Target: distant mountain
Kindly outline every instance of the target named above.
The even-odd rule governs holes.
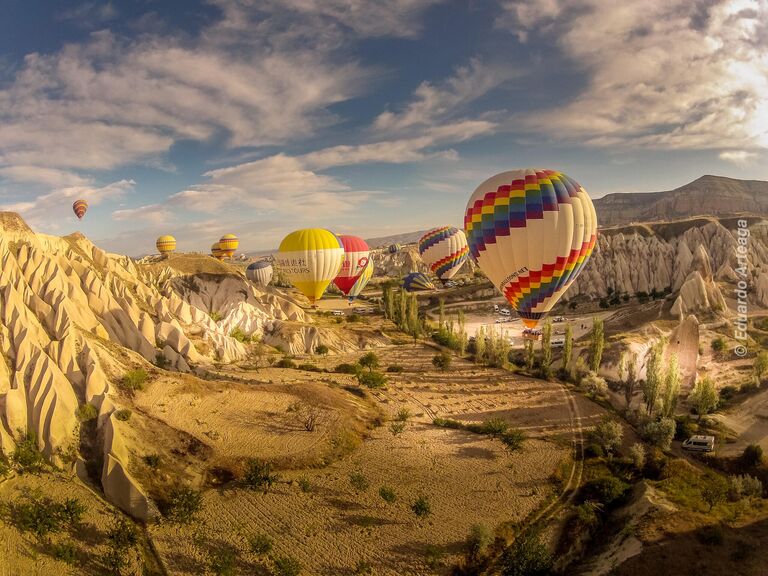
[[[387,246],[394,244],[408,244],[418,242],[421,237],[428,231],[426,230],[422,230],[420,231],[410,232],[381,237],[366,239],[366,241],[371,248],[375,248]]]
[[[668,221],[704,215],[721,217],[739,214],[768,215],[768,182],[755,180],[742,180],[710,175],[705,175],[690,183],[676,189],[668,191],[647,193],[613,193],[593,201],[598,215],[598,221],[601,227],[638,222]]]

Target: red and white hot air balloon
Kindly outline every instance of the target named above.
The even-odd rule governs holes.
[[[334,280],[334,283],[345,296],[348,296],[350,291],[367,266],[370,256],[370,250],[368,245],[363,239],[356,236],[346,235],[338,235],[344,249],[344,257],[340,271]]]

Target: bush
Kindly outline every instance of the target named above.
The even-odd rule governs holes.
[[[433,425],[440,427],[452,429],[464,429],[464,424],[461,422],[456,420],[443,418],[441,417],[437,417],[433,419]]]
[[[500,435],[499,438],[507,450],[514,451],[521,449],[527,437],[525,433],[519,430],[514,429],[512,430],[507,430]]]
[[[63,503],[58,503],[47,497],[41,497],[33,495],[28,495],[21,501],[12,503],[9,507],[13,523],[21,531],[33,533],[39,539],[45,538],[50,534],[59,532],[66,528],[71,529],[79,525],[86,508],[77,498],[66,499]]]
[[[357,576],[371,576],[374,574],[372,565],[369,561],[363,560],[359,560],[356,565],[353,573]]]
[[[334,370],[335,373],[355,375],[360,371],[360,365],[356,364],[343,363],[336,366]]]
[[[274,570],[276,576],[300,576],[302,567],[299,561],[292,557],[288,556],[283,556],[274,559]]]
[[[763,448],[759,445],[751,444],[745,448],[740,458],[740,461],[743,466],[751,469],[760,466],[763,460]]]
[[[47,465],[47,461],[39,449],[37,443],[36,437],[34,433],[30,432],[23,435],[17,443],[11,458],[11,462],[16,470],[20,473],[40,473]]]
[[[723,338],[719,336],[718,337],[714,339],[711,343],[711,347],[714,352],[722,352],[725,348],[725,342]]]
[[[357,380],[360,385],[370,389],[384,387],[386,383],[386,378],[383,373],[370,371],[370,372],[361,371],[357,375]]]
[[[636,443],[631,446],[630,451],[630,457],[636,470],[641,471],[644,469],[646,458],[645,448],[643,444],[639,443]]]
[[[379,490],[379,494],[382,499],[386,502],[390,504],[394,503],[396,500],[396,494],[394,489],[390,487],[386,486],[381,486]]]
[[[310,363],[304,363],[299,365],[298,364],[298,369],[303,371],[314,372],[318,373],[323,371],[322,369]]]
[[[212,574],[216,576],[234,576],[236,573],[236,563],[238,556],[237,550],[231,546],[225,545],[209,551],[209,568]]]
[[[160,456],[157,454],[148,454],[143,457],[143,460],[148,467],[155,469],[159,467],[161,460]]]
[[[369,488],[370,484],[368,480],[363,473],[359,471],[356,471],[351,473],[349,477],[350,483],[356,491],[363,492]]]
[[[595,501],[605,506],[609,506],[613,504],[623,497],[627,492],[629,485],[612,476],[606,476],[588,481],[581,489],[581,497],[583,501]]]
[[[352,323],[356,323],[361,321],[362,319],[361,315],[357,313],[353,313],[348,316],[346,316],[346,318],[347,322]]]
[[[603,507],[598,503],[590,501],[586,501],[575,508],[576,517],[579,523],[580,524],[588,529],[594,528],[599,522],[598,511]]]
[[[329,352],[330,351],[328,346],[324,344],[320,344],[315,347],[314,353],[317,355],[326,356]]]
[[[405,370],[402,366],[396,365],[391,365],[387,367],[386,371],[389,373],[401,373]]]
[[[427,497],[421,494],[411,505],[411,509],[416,516],[421,519],[425,518],[431,514],[431,505]]]
[[[85,403],[87,404],[80,405],[77,410],[76,415],[79,421],[83,422],[87,422],[95,419],[98,415],[98,411],[96,407],[89,403]]]
[[[284,357],[274,364],[275,367],[280,368],[284,368],[295,369],[296,365],[293,360],[287,357]]]
[[[499,418],[493,418],[478,424],[469,424],[464,427],[469,431],[478,434],[482,434],[495,436],[499,436],[506,432],[509,426],[507,422]]]
[[[406,421],[395,421],[390,424],[389,428],[391,433],[395,436],[399,436],[406,428]]]
[[[250,343],[252,339],[251,336],[247,335],[240,327],[236,326],[230,333],[230,337],[231,337],[238,341],[242,343]]]
[[[129,371],[123,376],[120,382],[121,387],[129,391],[143,390],[149,374],[142,368]]]
[[[655,480],[661,480],[667,478],[668,474],[668,458],[661,452],[657,450],[652,450],[646,459],[646,461],[643,473],[645,477]]]
[[[501,558],[502,576],[548,576],[553,565],[553,559],[548,549],[538,534],[521,534],[515,540],[511,546],[505,550]]]
[[[589,433],[593,442],[599,445],[606,454],[611,454],[620,447],[623,435],[623,426],[617,421],[607,416]]]
[[[443,548],[439,546],[430,544],[425,547],[425,565],[432,570],[437,570],[441,568],[445,565],[445,552]]]
[[[592,442],[584,448],[584,456],[587,458],[601,458],[605,456],[605,452],[600,444]]]
[[[108,547],[106,552],[102,558],[102,563],[107,569],[107,573],[114,574],[120,574],[128,563],[127,554],[138,542],[138,533],[134,525],[124,517],[116,517],[109,529],[107,533],[107,543]]]
[[[433,366],[439,370],[445,372],[450,368],[452,361],[451,355],[446,352],[442,352],[433,356],[432,361]]]
[[[702,498],[709,506],[709,513],[716,505],[725,501],[728,495],[729,486],[727,482],[719,476],[714,476],[704,486],[701,491]]]
[[[51,545],[51,556],[72,566],[75,566],[79,564],[78,551],[77,547],[70,542],[62,542]]]
[[[279,481],[279,476],[272,473],[272,465],[268,462],[250,458],[247,462],[246,471],[243,478],[243,484],[248,488],[252,490],[261,490],[266,494],[275,482]]]
[[[271,538],[265,534],[261,533],[253,536],[249,541],[249,546],[251,551],[258,556],[263,556],[268,554],[272,550],[273,542]]]
[[[660,449],[665,451],[670,449],[672,441],[674,437],[676,429],[676,422],[671,418],[664,417],[657,421],[648,422],[643,429],[643,433],[647,440]]]
[[[369,352],[360,357],[358,363],[361,367],[366,368],[371,372],[375,369],[379,367],[379,359],[377,355],[373,352]]]
[[[493,532],[485,525],[481,524],[474,524],[471,528],[466,541],[467,555],[470,560],[475,561],[483,555],[494,540]]]
[[[580,384],[585,390],[586,393],[595,396],[603,396],[607,393],[608,387],[606,381],[595,373],[590,371],[581,379]]]
[[[128,421],[132,415],[132,411],[129,409],[120,409],[115,412],[115,418],[120,421]]]
[[[164,515],[172,524],[190,524],[202,508],[202,492],[185,486],[177,486],[170,490],[167,500],[164,505]]]
[[[762,497],[763,489],[762,482],[757,478],[746,474],[744,475],[734,475],[729,477],[729,491],[728,496],[731,501],[737,501],[743,498],[753,497],[758,498]]]
[[[675,418],[676,427],[675,432],[675,439],[683,441],[691,437],[695,433],[696,429],[692,420],[689,415],[683,415]]]

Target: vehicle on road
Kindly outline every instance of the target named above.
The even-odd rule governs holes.
[[[565,318],[562,316],[556,316],[553,320],[554,323],[560,323],[565,322]]]
[[[693,435],[682,443],[682,448],[685,450],[691,451],[710,452],[714,450],[715,444],[715,437],[706,435]]]
[[[498,312],[499,310],[499,306],[498,304],[494,304],[493,308],[494,312]]]
[[[555,335],[557,336],[552,337],[550,343],[552,347],[563,347],[565,343],[565,339],[564,336],[559,336]]]
[[[509,309],[500,309],[499,308],[498,313],[504,316],[511,316],[511,313]]]
[[[345,312],[340,310],[335,310],[331,313],[335,316],[345,316]]]

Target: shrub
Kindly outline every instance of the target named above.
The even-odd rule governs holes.
[[[70,542],[61,542],[52,545],[51,550],[51,556],[70,565],[75,566],[79,564],[78,551],[76,546]]]
[[[553,565],[553,559],[548,549],[538,534],[521,534],[515,540],[511,546],[504,551],[501,558],[502,576],[547,576]]]
[[[726,500],[728,493],[728,484],[725,480],[718,476],[709,479],[711,480],[705,484],[701,491],[702,498],[709,506],[710,513],[714,507]]]
[[[23,435],[17,443],[13,453],[11,456],[11,461],[15,469],[22,474],[27,472],[32,473],[39,473],[47,466],[47,462],[38,447],[36,437],[34,433],[30,432]]]
[[[600,458],[605,456],[605,452],[600,444],[592,442],[587,445],[584,449],[584,456],[587,458]]]
[[[324,344],[320,344],[315,347],[314,354],[324,356],[328,355],[329,351],[330,351],[328,346]]]
[[[236,562],[238,555],[236,549],[228,545],[217,547],[209,552],[209,570],[216,576],[234,576],[236,573]]]
[[[586,393],[595,396],[603,396],[607,393],[608,387],[606,381],[595,373],[590,371],[581,379],[580,384],[584,388]]]
[[[375,369],[379,367],[379,357],[372,351],[367,353],[360,357],[358,363],[361,367],[366,368],[371,372]]]
[[[280,368],[286,368],[295,369],[296,365],[294,361],[288,357],[284,357],[274,364],[275,367]]]
[[[386,502],[390,504],[396,502],[396,494],[394,489],[390,487],[386,486],[381,486],[379,489],[379,494],[382,499]]]
[[[384,387],[386,383],[386,378],[383,373],[373,371],[367,372],[362,371],[357,374],[357,380],[360,385],[370,389]]]
[[[186,486],[179,485],[171,489],[164,506],[164,515],[172,524],[190,524],[202,508],[202,492]]]
[[[391,365],[387,367],[386,371],[389,373],[401,373],[405,370],[402,366],[396,365]]]
[[[724,339],[720,336],[716,337],[711,343],[711,347],[714,352],[722,352],[725,348],[725,343]]]
[[[299,561],[290,556],[284,556],[274,559],[275,576],[300,576],[302,567]]]
[[[668,459],[664,454],[657,450],[652,450],[646,459],[645,467],[643,472],[645,477],[656,480],[660,480],[666,478],[668,475]]]
[[[427,497],[421,494],[411,505],[411,509],[416,516],[421,519],[425,518],[431,514],[431,505]]]
[[[450,368],[452,361],[451,355],[446,352],[442,352],[433,356],[432,361],[433,366],[439,370],[445,372]]]
[[[359,471],[356,471],[351,473],[349,477],[350,483],[356,491],[363,492],[369,488],[370,484],[368,480],[363,473]]]
[[[645,449],[644,445],[640,443],[636,443],[631,446],[630,451],[630,457],[636,470],[642,471],[645,465],[646,460],[646,456]]]
[[[318,373],[323,371],[322,369],[310,363],[303,363],[298,366],[298,369],[304,371],[314,372]]]
[[[102,564],[107,568],[107,572],[113,574],[120,574],[128,563],[127,554],[138,542],[138,533],[134,525],[129,521],[123,517],[116,517],[109,529],[107,533],[107,550],[102,558]]]
[[[66,528],[72,529],[80,523],[86,508],[77,498],[66,499],[63,503],[58,503],[47,497],[41,497],[33,495],[27,495],[23,501],[12,503],[9,508],[14,523],[19,530],[33,533],[37,538],[42,539],[53,533],[57,533]]]
[[[243,484],[248,488],[252,490],[261,490],[266,494],[275,482],[279,481],[279,476],[272,473],[272,465],[268,462],[256,459],[248,459],[247,464],[246,471],[243,478]]]
[[[372,565],[369,561],[363,560],[359,560],[356,565],[353,573],[357,576],[371,576],[374,574]]]
[[[163,353],[159,352],[155,356],[155,360],[154,364],[158,367],[162,369],[167,368],[170,364],[170,362]]]
[[[391,433],[395,436],[399,436],[405,429],[406,425],[406,421],[395,421],[390,424],[389,428]]]
[[[493,418],[483,422],[480,424],[472,424],[465,426],[466,429],[474,433],[487,435],[498,436],[506,432],[509,426],[507,422],[499,418]]]
[[[527,437],[525,433],[519,430],[514,429],[504,431],[499,437],[507,450],[514,451],[521,449]]]
[[[647,440],[657,447],[664,451],[669,450],[675,434],[676,426],[674,419],[665,417],[657,421],[648,422],[643,429],[643,433]]]
[[[763,490],[762,482],[757,478],[746,474],[744,475],[734,475],[729,477],[729,489],[728,496],[730,500],[737,501],[743,498],[753,497],[758,498],[762,496]]]
[[[452,429],[463,429],[465,425],[461,422],[456,420],[443,418],[441,417],[437,417],[433,419],[433,425],[440,427]]]
[[[249,539],[249,546],[251,551],[258,556],[263,556],[268,554],[272,549],[273,545],[273,541],[267,534],[259,533]]]
[[[585,484],[581,489],[581,496],[584,501],[595,501],[608,507],[623,497],[630,486],[613,476],[606,476],[591,480]]]
[[[334,372],[342,374],[349,374],[353,375],[357,374],[360,370],[360,366],[357,364],[342,363],[335,367]]]
[[[617,421],[607,416],[589,433],[592,440],[602,448],[605,453],[611,454],[620,446],[623,435],[623,426]]]
[[[586,501],[575,508],[576,518],[581,525],[589,529],[594,528],[599,522],[598,511],[602,509],[602,505],[598,503],[590,501]]]
[[[123,376],[120,382],[121,387],[129,391],[143,390],[149,374],[142,368],[129,371]]]
[[[395,416],[395,420],[397,421],[404,422],[408,420],[410,418],[411,414],[409,409],[405,408],[401,408],[396,414]]]
[[[445,563],[444,559],[445,555],[445,552],[443,548],[439,546],[430,544],[425,547],[425,562],[428,568],[432,570],[436,570],[443,567]]]
[[[311,483],[309,479],[305,477],[302,477],[298,479],[298,484],[303,493],[307,493],[311,491],[312,487]]]
[[[680,440],[685,440],[694,434],[696,429],[692,420],[689,415],[683,415],[675,418],[676,425],[675,434],[675,439]]]
[[[494,537],[492,532],[486,525],[480,524],[474,524],[471,528],[466,541],[467,555],[471,561],[475,561],[480,558],[494,541]]]
[[[115,412],[115,418],[120,421],[128,421],[132,415],[132,411],[129,409],[120,409]]]
[[[740,461],[743,466],[747,468],[754,468],[760,466],[763,460],[763,448],[759,445],[751,444],[745,448],[740,458]]]
[[[235,326],[230,333],[230,337],[231,337],[238,341],[242,343],[250,343],[252,339],[249,335],[244,332],[239,326]]]
[[[210,316],[210,317],[214,322],[218,322],[222,319],[222,315],[220,312],[216,311],[211,311]]]
[[[157,454],[148,454],[143,457],[143,460],[148,467],[155,469],[159,467],[161,460],[160,456]]]
[[[353,313],[348,316],[346,316],[346,318],[347,322],[354,323],[360,322],[362,319],[361,315],[357,313]]]
[[[89,403],[78,406],[76,414],[77,418],[82,422],[87,422],[95,419],[98,415],[98,411],[96,407]]]

